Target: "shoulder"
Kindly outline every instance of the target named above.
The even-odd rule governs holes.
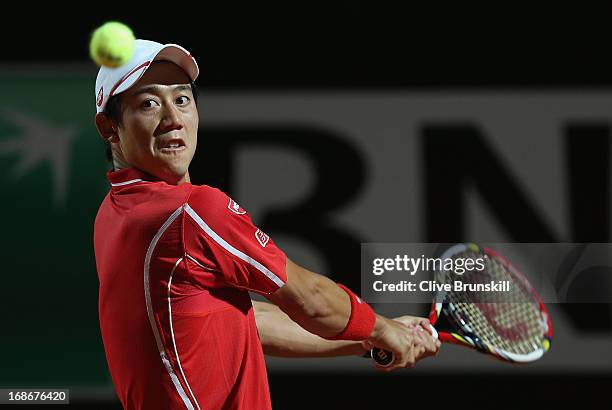
[[[217,218],[226,218],[230,216],[243,215],[247,215],[247,212],[235,201],[222,191],[220,189],[206,185],[194,185],[187,204],[189,209],[199,215]]]
[[[192,185],[191,193],[189,200],[195,203],[202,201],[211,201],[213,202],[221,200],[228,197],[224,192],[217,188],[206,185]]]

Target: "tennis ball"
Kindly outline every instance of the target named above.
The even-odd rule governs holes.
[[[99,27],[93,32],[90,43],[90,57],[100,66],[104,66],[114,68],[118,67],[128,62],[133,55],[135,46],[135,38],[131,29],[123,23],[111,21],[106,23]]]

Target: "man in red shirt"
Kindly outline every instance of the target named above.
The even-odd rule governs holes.
[[[357,354],[374,345],[395,353],[395,362],[385,370],[413,366],[418,359],[437,353],[440,344],[429,336],[427,319],[410,318],[401,323],[375,314],[369,306],[348,289],[291,262],[269,237],[254,225],[245,210],[220,190],[207,186],[191,185],[188,168],[196,149],[198,118],[193,82],[199,73],[195,59],[181,47],[137,39],[134,57],[124,66],[115,69],[101,68],[96,81],[97,130],[111,148],[113,169],[107,176],[112,188],[101,205],[95,222],[94,245],[99,281],[99,317],[107,361],[119,399],[125,409],[271,409],[263,351],[279,355],[303,356]],[[257,303],[257,321],[248,291],[263,295],[275,305]]]

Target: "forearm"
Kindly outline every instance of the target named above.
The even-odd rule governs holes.
[[[266,355],[285,357],[311,357],[360,356],[365,352],[361,342],[343,341],[333,341],[327,340],[307,331],[295,322],[277,306],[269,303],[253,301],[257,326],[264,352]]]
[[[307,270],[298,266],[287,259],[287,270],[290,278],[287,284],[274,294],[267,296],[270,301],[281,308],[292,320],[308,331],[325,338],[335,336],[342,332],[345,328],[351,315],[351,304],[349,296],[337,284],[326,277]]]

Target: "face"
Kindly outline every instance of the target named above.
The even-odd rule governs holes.
[[[117,129],[119,141],[114,148],[126,165],[135,167],[171,184],[177,184],[189,181],[188,167],[194,155],[197,142],[198,114],[188,76],[180,67],[171,62],[159,61],[153,63],[136,84],[121,94],[122,122]]]

